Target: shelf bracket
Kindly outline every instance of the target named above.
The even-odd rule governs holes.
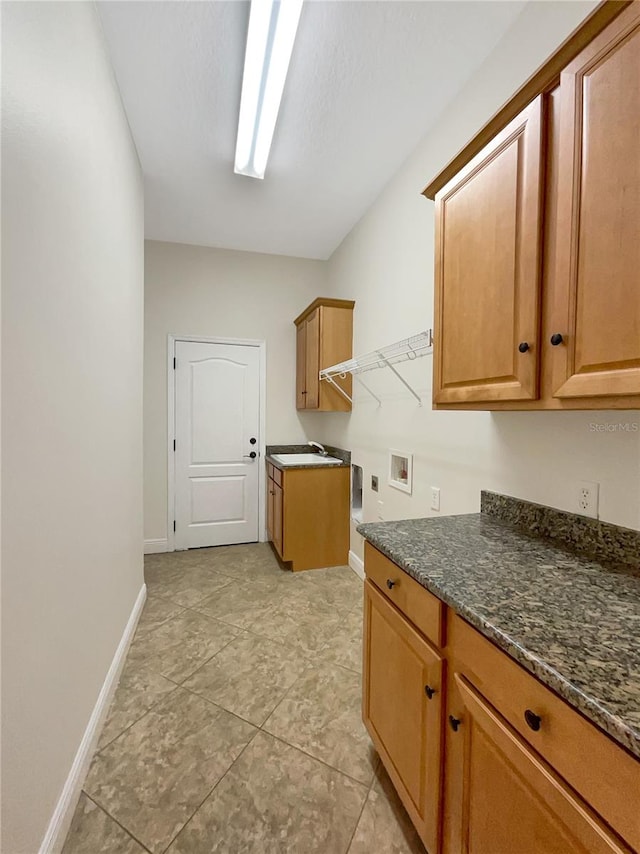
[[[342,388],[339,384],[337,384],[331,376],[324,376],[320,372],[320,379],[323,379],[330,383],[351,405],[352,403],[352,399]]]
[[[384,356],[380,351],[378,354],[383,363],[389,368],[409,391],[414,397],[418,402],[418,406],[422,406],[422,401],[420,397],[413,388],[402,376],[397,370]]]

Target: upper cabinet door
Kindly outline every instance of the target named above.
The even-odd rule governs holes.
[[[296,408],[299,410],[306,408],[305,400],[306,396],[306,323],[302,322],[296,328]]]
[[[306,396],[305,409],[318,409],[320,402],[319,375],[320,366],[319,362],[320,350],[320,326],[321,308],[317,308],[309,317],[304,324],[306,328],[306,384]]]
[[[616,18],[563,72],[560,79],[561,121],[559,145],[557,243],[553,301],[554,345],[549,341],[544,341],[553,359],[553,393],[556,398],[567,398],[640,394],[640,10],[635,3]]]
[[[434,403],[449,403],[530,400],[538,397],[539,347],[539,306],[542,205],[542,97],[538,97],[436,195],[436,277],[434,371]]]

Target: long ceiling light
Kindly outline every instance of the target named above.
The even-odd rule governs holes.
[[[235,173],[261,179],[264,177],[302,7],[303,0],[251,0],[250,15],[246,48],[234,169]]]

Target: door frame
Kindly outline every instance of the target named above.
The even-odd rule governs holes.
[[[259,420],[260,440],[258,445],[259,475],[258,487],[259,493],[258,542],[267,542],[266,525],[266,467],[264,463],[266,448],[266,341],[262,339],[247,339],[180,335],[168,334],[167,339],[167,524],[167,552],[175,551],[175,535],[173,526],[175,518],[175,455],[173,444],[176,435],[175,424],[175,395],[176,389],[174,363],[176,343],[181,342],[205,343],[257,347],[259,354]]]

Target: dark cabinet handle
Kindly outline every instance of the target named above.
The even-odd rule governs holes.
[[[453,731],[456,732],[462,722],[461,720],[454,717],[453,715],[449,715],[449,723]]]
[[[528,709],[524,712],[524,717],[527,724],[532,730],[536,731],[540,730],[541,726],[541,717],[533,712],[532,710]]]
[[[389,590],[390,588],[390,590],[395,586],[396,582],[396,581],[389,579],[387,579],[386,584]]]
[[[425,685],[425,693],[428,699],[432,699],[435,693],[437,693],[435,688],[434,689],[428,685]]]
[[[525,353],[530,349],[530,345],[526,342],[523,342],[519,344],[518,349],[520,353]]]
[[[550,343],[554,346],[558,346],[559,345],[563,342],[563,338],[562,334],[558,333],[556,333],[552,335],[550,339]]]

